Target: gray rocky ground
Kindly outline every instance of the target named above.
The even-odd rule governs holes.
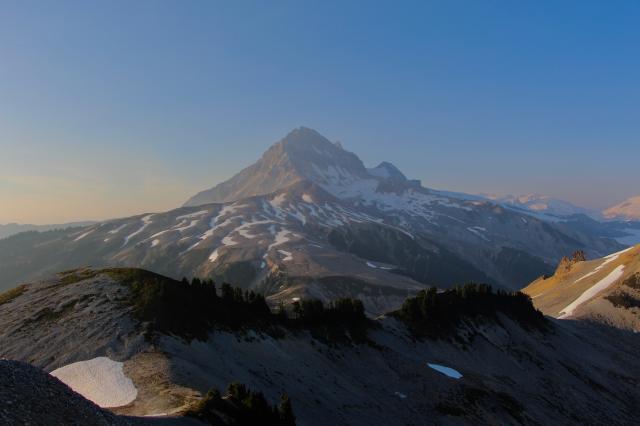
[[[223,390],[230,381],[238,381],[263,392],[272,402],[285,390],[290,396],[300,425],[549,424],[633,424],[640,414],[640,367],[637,334],[591,322],[549,319],[548,329],[526,329],[501,314],[496,321],[473,321],[460,325],[456,332],[439,339],[414,339],[402,322],[390,317],[380,317],[369,331],[367,343],[316,339],[307,331],[280,330],[279,334],[249,329],[235,331],[213,330],[205,340],[188,340],[175,336],[161,334],[150,340],[144,338],[146,326],[136,321],[123,301],[127,288],[103,273],[84,279],[64,281],[64,275],[30,285],[0,305],[0,357],[29,362],[47,372],[72,362],[105,356],[124,362],[124,370],[139,391],[134,403],[112,410],[119,415],[136,416],[164,413],[178,414],[212,387]],[[429,368],[426,363],[438,363],[458,370],[464,377],[456,380]]]

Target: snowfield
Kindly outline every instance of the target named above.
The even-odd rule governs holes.
[[[124,406],[134,401],[137,396],[137,390],[130,378],[126,377],[123,371],[123,363],[114,361],[106,357],[98,357],[93,359],[70,364],[57,369],[50,373],[75,391],[103,408],[110,408]]]
[[[146,216],[145,216],[141,219],[142,225],[141,227],[131,234],[126,237],[125,238],[123,245],[123,247],[127,245],[132,238],[141,233],[152,223],[151,219],[154,215],[155,214],[150,214]]]
[[[616,268],[604,278],[584,292],[574,301],[562,310],[560,311],[561,315],[557,318],[562,319],[571,316],[576,308],[600,292],[606,289],[623,275],[624,271],[625,265],[620,265]]]
[[[431,363],[427,363],[428,366],[433,369],[451,378],[458,379],[462,378],[463,377],[461,373],[454,369],[449,367],[438,364]]]

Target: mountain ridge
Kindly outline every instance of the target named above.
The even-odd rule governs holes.
[[[564,319],[586,319],[640,333],[640,269],[640,244],[600,258],[588,259],[578,253],[571,259],[564,258],[554,274],[539,278],[522,290],[532,298],[535,306],[547,315]]]
[[[179,420],[175,416],[202,400],[210,388],[222,388],[232,381],[241,381],[273,401],[284,391],[290,396],[299,424],[420,425],[426,420],[446,424],[484,424],[499,421],[511,424],[632,423],[638,414],[638,365],[636,335],[586,322],[545,320],[543,327],[527,328],[504,311],[483,317],[473,316],[440,331],[440,338],[420,337],[404,320],[392,314],[374,319],[363,339],[336,340],[303,327],[268,329],[258,323],[241,328],[213,327],[196,339],[171,331],[175,326],[187,332],[203,324],[198,321],[170,322],[168,332],[161,327],[163,317],[187,310],[195,318],[217,312],[183,304],[191,292],[211,291],[210,283],[183,283],[145,271],[112,269],[66,271],[38,282],[29,283],[0,306],[0,356],[25,361],[48,371],[108,358],[122,367],[122,372],[136,390],[135,400],[127,405],[109,409],[118,415],[141,416],[168,413],[162,420]],[[135,308],[138,301],[159,308],[150,315]],[[158,288],[164,284],[182,290],[179,298]],[[83,370],[74,380],[91,380],[90,371]],[[151,298],[132,298],[132,292],[144,290]],[[34,338],[47,343],[34,346]],[[154,303],[155,297],[162,297],[161,303]],[[245,304],[252,299],[242,295]]]
[[[368,170],[359,158],[310,129],[298,128],[268,149],[257,162],[216,187],[206,196],[229,201],[181,207],[167,212],[145,214],[98,223],[81,229],[15,236],[0,243],[0,287],[8,288],[26,279],[34,279],[55,271],[87,265],[141,267],[178,278],[196,276],[243,284],[248,289],[263,291],[273,303],[297,297],[313,297],[325,300],[338,297],[361,297],[369,313],[378,314],[400,303],[405,297],[430,285],[446,288],[468,281],[488,282],[502,288],[519,289],[538,276],[548,273],[565,253],[580,249],[595,257],[624,247],[607,237],[564,222],[551,223],[486,200],[458,198],[422,187],[418,181],[409,180],[392,164],[385,162]]]

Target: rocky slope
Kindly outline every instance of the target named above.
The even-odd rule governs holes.
[[[137,388],[137,398],[128,405],[112,409],[117,413],[137,416],[161,413],[178,413],[195,402],[211,387],[222,388],[236,379],[276,400],[281,392],[289,393],[299,425],[535,424],[632,424],[640,413],[638,342],[636,335],[602,325],[573,321],[549,321],[545,327],[526,327],[500,311],[492,318],[470,318],[438,338],[416,338],[402,321],[393,317],[381,317],[368,329],[366,340],[327,339],[305,329],[271,328],[257,325],[237,328],[215,327],[203,338],[189,338],[181,333],[166,333],[141,320],[130,297],[135,285],[122,279],[130,272],[81,270],[70,272],[24,287],[3,297],[0,307],[0,357],[26,361],[50,371],[71,363],[105,356],[124,363],[124,372]],[[166,305],[167,312],[183,312],[176,306]],[[147,273],[134,273],[137,280],[144,281]]]
[[[58,380],[36,368],[26,363],[0,359],[0,424],[7,425],[29,424],[34,425],[56,424],[75,425],[129,425],[134,423],[101,409],[70,389]]]
[[[457,198],[424,188],[416,181],[409,180],[393,165],[386,162],[368,170],[356,156],[311,130],[301,127],[269,149],[258,162],[227,181],[190,199],[186,207],[163,213],[154,213],[100,223],[80,229],[22,234],[0,241],[0,288],[6,288],[62,270],[85,265],[142,267],[179,278],[197,276],[229,281],[266,292],[274,302],[295,297],[313,296],[327,299],[340,296],[354,296],[362,298],[370,312],[379,313],[398,305],[406,295],[432,284],[444,287],[469,280],[484,281],[508,288],[520,288],[534,278],[550,271],[564,253],[583,248],[591,256],[599,256],[623,248],[620,244],[587,228],[551,223],[488,201]]]
[[[558,267],[554,275],[536,280],[522,291],[531,296],[536,307],[548,315],[564,319],[588,319],[636,332],[640,331],[640,245],[604,257],[592,260],[572,259],[565,258]]]

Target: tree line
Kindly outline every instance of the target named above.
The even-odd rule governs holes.
[[[519,292],[508,292],[500,290],[494,292],[491,286],[486,284],[468,283],[463,285],[456,286],[449,290],[439,291],[434,287],[421,291],[414,297],[407,298],[401,308],[393,314],[406,322],[415,333],[433,336],[440,336],[449,332],[465,318],[481,318],[497,320],[499,312],[527,327],[541,327],[545,322],[543,314],[534,307],[529,296]]]
[[[207,423],[214,425],[227,424],[230,418],[234,425],[241,426],[263,425],[268,426],[295,426],[296,422],[291,402],[286,392],[281,395],[278,405],[271,405],[261,391],[251,391],[246,385],[236,382],[229,384],[224,397],[216,388],[212,389],[198,402],[188,409],[184,415],[197,418]]]

